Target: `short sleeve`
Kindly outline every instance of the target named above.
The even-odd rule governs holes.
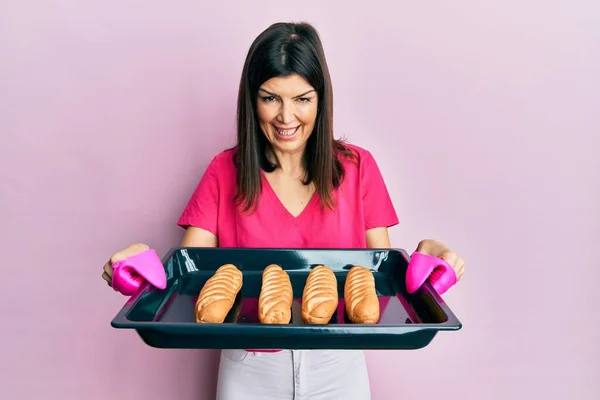
[[[186,228],[190,226],[201,228],[217,235],[219,210],[219,185],[217,159],[216,158],[211,161],[183,211],[177,223],[181,227]]]
[[[381,227],[390,227],[398,224],[399,220],[384,180],[379,168],[374,158],[370,152],[366,151],[361,155],[360,174],[363,206],[365,230]]]

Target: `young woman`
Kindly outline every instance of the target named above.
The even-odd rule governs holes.
[[[237,146],[216,155],[212,160],[177,223],[186,230],[181,246],[205,247],[360,248],[391,248],[387,229],[399,222],[383,178],[371,153],[365,149],[334,139],[333,124],[333,92],[326,60],[318,34],[310,24],[277,23],[262,32],[251,46],[243,68],[238,97]],[[328,351],[286,350],[271,352],[249,352],[245,350],[222,350],[217,395],[218,400],[259,399],[370,399],[369,381],[364,356],[361,351]],[[464,272],[464,261],[437,240],[422,240],[416,250],[448,260],[460,278]],[[134,244],[112,256],[103,269],[103,277],[110,285],[113,262],[148,249],[146,244]]]

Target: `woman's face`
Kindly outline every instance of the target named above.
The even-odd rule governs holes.
[[[264,83],[259,87],[257,102],[257,111],[260,127],[276,153],[294,153],[303,151],[309,138],[313,131],[317,115],[318,97],[317,93],[311,85],[299,75],[295,74],[287,77],[274,77]]]

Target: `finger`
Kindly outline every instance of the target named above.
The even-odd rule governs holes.
[[[105,272],[102,273],[102,278],[106,281],[109,286],[111,285],[111,277]]]
[[[131,252],[127,249],[115,253],[111,258],[110,258],[108,263],[111,265],[119,261],[123,261],[134,254],[128,254]]]
[[[457,281],[460,281],[465,272],[465,263],[463,259],[461,258],[459,258],[454,267],[457,277]]]
[[[449,250],[442,252],[441,256],[439,257],[441,258],[454,268],[456,264],[459,259],[459,256],[455,253]]]
[[[145,251],[149,249],[148,245],[142,243],[138,243],[130,246],[118,252],[111,257],[109,261],[111,265],[118,261],[122,261],[128,258],[136,255]]]
[[[114,271],[112,266],[110,262],[110,261],[103,266],[103,270],[105,274],[106,274],[110,277],[112,277]]]
[[[111,256],[108,262],[103,266],[103,270],[112,276],[113,272],[113,264],[119,261],[122,261],[128,258],[138,254],[149,249],[149,246],[139,243],[130,246],[118,252]]]

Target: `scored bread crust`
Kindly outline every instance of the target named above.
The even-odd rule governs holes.
[[[195,304],[195,314],[196,322],[201,323],[222,323],[233,306],[236,297],[242,286],[242,273],[237,267],[232,264],[225,264],[218,268],[214,275],[207,280],[202,289]]]
[[[376,292],[374,275],[369,269],[361,266],[353,266],[348,273],[346,279],[344,286],[344,297],[346,313],[353,323],[362,324],[375,324],[379,321],[380,313],[379,300]]]
[[[262,276],[262,284],[258,302],[259,318],[260,322],[266,324],[288,324],[291,319],[291,310],[293,299],[293,291],[290,279],[288,273],[282,269],[279,265],[271,264],[264,269]]]
[[[335,312],[337,311],[338,303],[337,280],[332,270],[326,266],[320,265],[312,269],[307,278],[303,293],[302,304],[302,317],[304,322],[308,324],[327,324]]]

